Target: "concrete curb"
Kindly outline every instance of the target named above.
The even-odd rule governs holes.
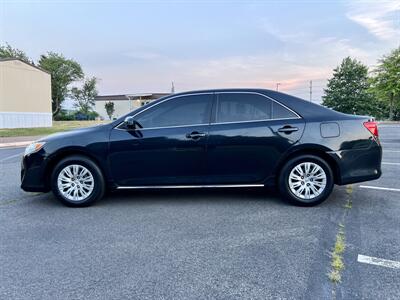
[[[5,148],[11,148],[24,147],[32,143],[33,142],[38,140],[44,136],[19,136],[17,137],[0,137],[0,149]]]
[[[27,146],[33,142],[34,141],[24,141],[22,142],[14,142],[4,143],[0,143],[0,149],[3,148],[14,148],[23,147]]]

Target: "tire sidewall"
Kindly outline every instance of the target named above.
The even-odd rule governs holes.
[[[334,183],[333,173],[329,165],[322,159],[316,156],[310,155],[303,155],[292,159],[287,162],[282,169],[279,179],[279,189],[282,195],[288,200],[292,203],[297,205],[304,206],[313,206],[318,204],[322,202],[328,198],[332,191]],[[326,175],[327,179],[326,186],[323,192],[319,195],[310,201],[297,197],[290,189],[288,180],[290,173],[295,166],[304,162],[310,162],[318,164],[324,171]]]
[[[54,194],[62,203],[68,206],[73,207],[81,207],[90,205],[96,200],[102,197],[104,193],[104,180],[101,171],[96,164],[89,159],[85,157],[81,156],[72,156],[64,159],[59,162],[54,169],[52,173],[51,180],[51,187]],[[58,188],[58,177],[60,172],[67,166],[72,164],[80,165],[88,169],[91,173],[93,177],[94,181],[94,186],[93,190],[89,196],[85,199],[78,201],[72,201],[68,199],[62,195]]]

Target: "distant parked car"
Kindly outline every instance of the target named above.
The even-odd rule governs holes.
[[[49,136],[27,147],[23,160],[21,173],[22,187],[25,191],[53,192],[60,201],[69,206],[86,206],[101,198],[107,188],[116,189],[227,187],[260,187],[277,185],[283,197],[298,205],[312,206],[322,202],[330,195],[334,184],[341,185],[380,178],[382,149],[379,141],[377,124],[368,117],[343,114],[283,93],[258,89],[226,89],[222,90],[196,91],[170,95],[148,104],[109,124],[67,132]]]
[[[87,115],[83,113],[76,113],[75,116],[75,120],[79,120],[80,121],[85,120],[89,120],[89,119],[88,115]]]

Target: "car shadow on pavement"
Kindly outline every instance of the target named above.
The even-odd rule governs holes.
[[[258,188],[243,188],[239,189],[235,188],[211,189],[168,189],[134,190],[119,190],[108,193],[102,200],[98,201],[95,205],[104,206],[119,204],[127,204],[131,203],[142,204],[167,203],[207,203],[217,203],[221,204],[234,203],[249,201],[254,202],[266,202],[281,205],[288,205],[286,202],[279,198],[279,195],[276,190],[272,189]]]
[[[246,202],[265,204],[279,207],[286,206],[294,206],[281,198],[277,190],[273,188],[225,188],[221,189],[217,188],[208,188],[206,189],[154,189],[132,190],[119,190],[107,192],[105,196],[100,200],[94,203],[94,207],[101,207],[124,206],[164,204],[210,204],[215,205],[220,204],[227,205],[229,204],[240,205]],[[60,207],[64,207],[53,195],[50,191],[49,193],[37,194],[35,201],[29,202],[34,205]],[[329,199],[317,207],[331,206],[340,198],[339,191],[343,188],[336,188]],[[27,201],[27,196],[23,198]]]

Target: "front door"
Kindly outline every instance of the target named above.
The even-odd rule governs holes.
[[[263,183],[272,173],[278,161],[289,148],[300,139],[304,128],[304,121],[295,113],[261,94],[249,92],[224,92],[217,94],[213,111],[213,120],[210,126],[208,143],[207,160],[207,182],[211,184],[244,184]]]
[[[112,130],[110,138],[110,149],[109,162],[112,175],[117,185],[124,186],[191,184],[201,183],[204,179],[205,173],[206,146],[208,134],[213,93],[200,93],[190,95],[174,96],[144,110],[134,117],[137,124],[135,129],[126,128],[124,123]]]

